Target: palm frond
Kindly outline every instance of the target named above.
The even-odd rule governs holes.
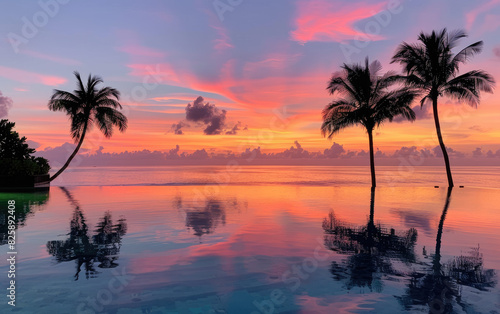
[[[79,141],[82,135],[85,128],[89,129],[91,126],[92,122],[89,117],[82,112],[76,114],[71,117],[71,126],[70,133],[75,142]]]
[[[391,121],[395,116],[400,115],[410,120],[415,120],[415,114],[410,106],[414,99],[418,94],[417,89],[407,87],[396,89],[392,89],[393,85],[402,82],[407,82],[406,77],[395,75],[394,71],[381,75],[377,75],[381,69],[380,63],[375,61],[370,64],[367,58],[363,66],[359,64],[349,65],[344,64],[343,67],[345,74],[343,78],[335,77],[335,84],[340,85],[347,81],[347,85],[353,89],[347,93],[343,93],[349,96],[332,101],[323,111],[323,123],[321,127],[322,135],[331,138],[334,134],[347,127],[359,124],[364,126],[370,132],[376,126],[387,120]],[[415,76],[415,82],[421,83],[421,80]]]
[[[71,136],[76,142],[80,140],[85,130],[90,130],[95,123],[107,138],[113,134],[113,127],[117,127],[122,132],[126,130],[127,126],[127,119],[123,114],[116,110],[123,108],[119,102],[120,92],[114,88],[108,87],[97,89],[96,86],[104,81],[98,76],[88,75],[86,87],[83,83],[80,73],[76,70],[74,74],[77,80],[77,89],[72,93],[55,89],[48,104],[49,109],[55,111],[64,111],[69,117],[71,121],[71,125],[70,132]]]
[[[494,78],[486,72],[481,70],[473,70],[456,77],[452,79],[443,86],[442,93],[458,100],[464,101],[475,108],[479,103],[481,91],[485,92],[492,93],[494,88],[495,82]]]
[[[116,126],[122,132],[126,130],[128,121],[126,117],[121,113],[113,108],[107,107],[95,107],[95,122],[99,128],[103,133],[108,138],[112,136],[113,132],[113,126]]]
[[[103,98],[108,98],[113,97],[119,100],[120,96],[120,92],[117,90],[113,88],[109,87],[105,87],[101,89],[95,94],[96,101],[98,101]]]
[[[483,41],[479,41],[466,47],[454,56],[452,63],[456,70],[458,70],[458,67],[459,63],[465,63],[470,60],[470,58],[477,54],[481,52],[483,47]]]

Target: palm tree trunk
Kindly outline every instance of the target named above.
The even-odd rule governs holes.
[[[370,206],[370,213],[368,225],[368,230],[369,244],[371,248],[374,244],[373,237],[376,230],[374,222],[374,213],[375,193],[375,187],[371,187]]]
[[[371,189],[370,206],[370,217],[369,219],[371,224],[374,225],[374,211],[375,193],[375,187],[372,187]]]
[[[86,132],[87,127],[87,123],[85,123],[83,131],[81,135],[80,140],[77,146],[74,151],[63,166],[51,177],[49,178],[50,182],[54,180],[56,178],[67,168],[74,157],[75,157],[79,150],[83,142]]]
[[[444,223],[449,205],[450,201],[451,193],[453,188],[449,186],[447,193],[446,199],[442,214],[440,220],[438,228],[438,230],[436,238],[436,243],[435,254],[433,263],[434,265],[434,269],[435,273],[439,273],[441,268],[440,257],[441,259],[441,252],[440,254],[441,246],[441,242],[443,230]]]
[[[372,188],[376,187],[375,169],[374,160],[373,138],[372,132],[374,131],[371,129],[370,129],[368,131],[369,138],[370,158],[371,180],[372,178]]]
[[[438,114],[437,101],[437,97],[433,97],[433,112],[436,130],[440,147],[442,151],[445,163],[447,173],[448,185],[450,188],[454,186],[451,172],[449,158],[442,138],[440,124]]]

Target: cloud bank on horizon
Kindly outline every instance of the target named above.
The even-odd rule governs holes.
[[[217,151],[213,149],[201,148],[192,152],[182,151],[179,145],[167,151],[152,151],[148,150],[114,153],[104,152],[104,147],[100,146],[94,153],[84,147],[76,158],[75,166],[125,166],[158,165],[176,165],[180,164],[201,165],[227,165],[234,162],[239,164],[258,165],[274,164],[297,165],[367,165],[369,156],[368,152],[364,150],[346,150],[343,145],[334,142],[331,147],[320,151],[311,151],[304,148],[299,142],[295,141],[293,146],[277,152],[265,152],[259,147],[248,147],[238,151]],[[442,164],[442,153],[439,146],[419,148],[415,146],[402,147],[389,154],[377,149],[375,153],[376,163],[380,165],[403,166],[433,166]],[[500,148],[495,151],[489,150],[485,152],[479,146],[468,154],[460,152],[448,147],[448,154],[455,165],[475,165],[479,163],[483,165],[500,165]],[[54,148],[50,147],[36,152],[35,155],[46,158],[56,167],[62,165],[75,148],[75,144],[66,143]],[[35,145],[39,143],[30,143]]]
[[[70,140],[68,122],[63,113],[49,112],[47,103],[53,88],[72,91],[75,87],[71,72],[78,70],[85,75],[90,73],[102,76],[106,84],[121,91],[129,120],[129,128],[125,134],[117,134],[110,140],[96,139],[86,144],[93,153],[102,145],[111,153],[146,150],[167,152],[177,142],[190,152],[205,149],[211,152],[237,151],[240,146],[256,146],[275,153],[296,140],[311,151],[322,152],[331,148],[331,142],[320,136],[321,109],[332,100],[325,89],[328,78],[345,62],[361,62],[367,56],[382,61],[384,71],[400,69],[388,61],[401,41],[415,42],[420,31],[465,28],[469,35],[456,49],[479,40],[485,41],[484,51],[473,59],[461,70],[486,69],[495,77],[500,77],[500,0],[471,1],[453,0],[430,2],[384,0],[350,2],[341,0],[245,1],[235,6],[223,0],[230,8],[217,10],[211,1],[150,1],[146,4],[133,1],[73,1],[63,4],[53,0],[59,6],[56,14],[37,2],[9,2],[0,13],[0,23],[5,39],[0,50],[0,90],[11,99],[15,106],[0,103],[0,112],[16,123],[16,131],[39,144],[41,149],[60,146]],[[446,143],[457,151],[468,154],[479,146],[485,152],[496,152],[500,135],[497,122],[500,118],[499,95],[484,95],[477,110],[446,99],[439,104]],[[429,148],[437,145],[430,107],[424,106],[421,110],[415,102],[416,122],[387,123],[374,140],[382,151],[392,154],[403,147],[421,147],[424,141]],[[362,129],[351,128],[334,138],[357,151],[366,150],[368,143]],[[44,24],[36,23],[33,18],[41,14],[49,16]],[[286,115],[281,114],[281,108],[286,108]],[[98,18],[99,23],[87,23]]]

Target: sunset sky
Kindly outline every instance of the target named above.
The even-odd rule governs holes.
[[[484,69],[500,81],[500,0],[468,1],[415,1],[261,0],[117,1],[42,0],[38,1],[11,1],[3,4],[0,13],[2,36],[0,47],[0,113],[16,123],[16,130],[43,149],[70,142],[68,118],[61,112],[51,112],[46,108],[53,89],[72,90],[76,87],[73,71],[77,70],[86,78],[89,73],[101,76],[105,85],[117,88],[122,94],[129,126],[125,134],[115,133],[111,139],[103,139],[95,129],[82,146],[92,152],[103,146],[103,152],[120,152],[146,149],[168,151],[180,145],[182,151],[193,151],[201,148],[233,151],[260,146],[263,151],[282,151],[297,142],[310,151],[321,151],[332,146],[332,141],[320,136],[321,111],[331,99],[325,88],[328,79],[343,63],[360,62],[367,57],[380,60],[386,70],[399,70],[399,66],[389,62],[398,44],[404,41],[415,42],[420,31],[464,28],[470,36],[461,41],[459,48],[480,40],[484,40],[484,50],[460,70]],[[478,147],[484,151],[500,149],[500,93],[484,94],[477,110],[447,99],[439,100],[445,145],[469,155]],[[430,147],[438,145],[429,106],[417,110],[418,120],[413,123],[385,123],[376,133],[374,146],[385,152],[392,152],[404,146]],[[212,111],[221,124],[216,135],[206,135],[207,124],[186,119],[186,107],[200,96],[215,106]],[[333,139],[349,150],[368,150],[368,138],[362,128],[349,128]]]

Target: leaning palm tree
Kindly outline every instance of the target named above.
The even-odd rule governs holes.
[[[420,33],[417,44],[410,44],[403,42],[398,48],[392,59],[392,63],[397,62],[402,64],[407,75],[404,78],[409,87],[418,89],[425,94],[421,101],[422,106],[428,101],[432,101],[434,120],[438,139],[445,163],[449,187],[453,187],[453,182],[448,154],[442,138],[438,112],[438,96],[445,96],[459,100],[477,108],[481,91],[493,92],[494,80],[487,72],[480,70],[475,70],[459,75],[459,66],[467,61],[474,55],[482,51],[483,42],[479,41],[466,47],[455,55],[452,53],[452,49],[457,46],[459,40],[467,36],[463,30],[447,32],[446,28],[438,32],[434,31],[430,34]]]
[[[86,132],[91,129],[94,124],[100,129],[106,138],[110,138],[113,133],[113,127],[117,127],[123,133],[127,127],[127,118],[117,110],[122,108],[121,104],[118,102],[120,94],[118,90],[110,87],[105,87],[98,90],[96,86],[104,81],[100,77],[89,75],[86,87],[83,83],[79,73],[75,70],[74,74],[77,79],[77,89],[72,93],[65,91],[55,90],[48,104],[49,109],[53,111],[63,111],[71,118],[71,135],[77,145],[74,151],[63,166],[49,179],[51,181],[58,177],[68,166],[79,150],[84,140]]]
[[[347,127],[360,124],[366,129],[369,139],[372,187],[376,187],[373,144],[373,129],[387,120],[391,121],[395,117],[400,115],[411,121],[415,120],[415,114],[410,106],[417,94],[413,88],[392,88],[398,78],[392,71],[380,76],[381,65],[379,61],[370,62],[366,57],[364,66],[360,64],[342,65],[343,72],[333,74],[327,88],[331,95],[338,93],[339,97],[323,109],[323,123],[321,128],[323,136],[327,136],[331,139],[334,134]]]

